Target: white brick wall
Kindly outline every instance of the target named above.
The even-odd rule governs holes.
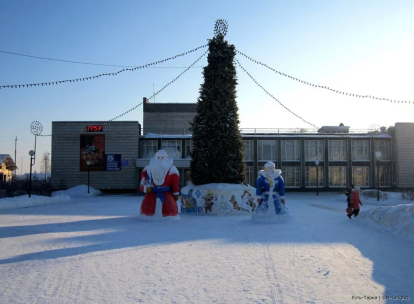
[[[124,121],[108,123],[104,125],[104,132],[94,133],[86,133],[86,125],[100,124],[103,122],[52,122],[52,154],[51,152],[52,166],[51,179],[53,184],[57,185],[61,179],[64,180],[69,188],[82,184],[87,184],[87,172],[80,170],[80,134],[105,134],[105,154],[122,154],[122,160],[128,160],[128,166],[122,167],[120,171],[90,171],[90,186],[96,189],[127,190],[137,189],[137,172],[135,164],[138,157],[139,135],[139,123],[136,121]],[[62,134],[73,132],[76,134],[66,135]]]
[[[396,178],[397,188],[414,188],[414,123],[397,123],[395,124],[396,164]]]

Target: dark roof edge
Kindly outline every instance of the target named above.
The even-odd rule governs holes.
[[[172,112],[191,113],[195,113],[197,108],[197,103],[144,103],[144,113],[147,112],[167,112],[171,113]]]

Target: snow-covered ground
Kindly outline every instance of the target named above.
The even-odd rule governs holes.
[[[363,204],[360,215],[352,221],[346,217],[346,196],[339,193],[286,193],[286,204],[294,220],[286,222],[264,223],[252,221],[250,215],[224,216],[211,216],[180,214],[174,218],[141,218],[138,212],[143,196],[129,195],[102,195],[92,188],[88,195],[86,185],[56,193],[51,197],[27,196],[0,199],[0,303],[373,303],[400,303],[405,296],[414,300],[414,203],[400,199],[400,194],[390,193],[388,200],[361,197]],[[384,297],[403,297],[387,301]]]

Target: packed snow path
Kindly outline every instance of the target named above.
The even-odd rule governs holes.
[[[338,200],[338,194],[288,194],[285,199],[294,220],[286,223],[253,223],[248,216],[200,216],[181,214],[175,219],[142,220],[138,215],[141,196],[100,196],[88,198],[72,198],[69,202],[33,207],[0,211],[0,303],[244,303],[403,303],[399,301],[385,301],[382,296],[409,297],[414,301],[414,242],[361,224],[358,218],[350,220],[345,215],[345,195]]]

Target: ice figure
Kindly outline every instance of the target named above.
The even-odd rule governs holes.
[[[173,164],[173,160],[168,157],[167,153],[163,150],[159,150],[151,160],[149,165],[145,167],[141,175],[140,190],[146,194],[141,205],[141,215],[152,216],[176,216],[178,213],[178,207],[176,201],[178,200],[179,190],[179,173],[177,169]]]
[[[258,205],[255,211],[252,215],[252,219],[277,219],[285,216],[290,217],[288,210],[285,205],[285,190],[284,181],[281,175],[281,169],[275,169],[275,164],[270,161],[265,164],[264,170],[259,171],[259,175],[257,181],[256,193]]]

